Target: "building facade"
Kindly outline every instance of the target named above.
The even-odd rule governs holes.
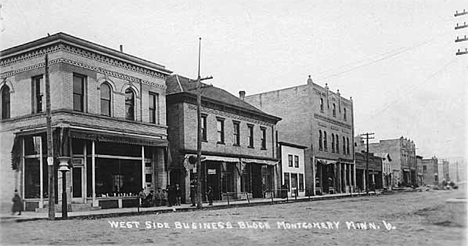
[[[422,186],[424,182],[423,181],[424,177],[423,176],[423,157],[418,155],[416,157],[417,166],[416,170],[417,176],[417,183],[415,183],[419,186]]]
[[[279,139],[286,142],[296,143],[303,146],[308,146],[305,150],[305,163],[306,195],[319,193],[342,192],[350,192],[355,185],[354,152],[353,138],[354,130],[354,111],[352,99],[344,99],[338,90],[336,93],[330,91],[328,86],[322,87],[314,83],[310,77],[306,84],[284,89],[246,96],[246,101],[266,112],[283,118],[278,124]]]
[[[366,186],[368,190],[383,189],[382,158],[373,154],[369,152],[367,157],[365,152],[355,152],[356,172],[356,185],[360,192],[366,191]],[[365,174],[368,172],[368,175]]]
[[[382,160],[382,187],[386,189],[390,189],[396,185],[392,182],[393,180],[392,176],[393,170],[392,165],[393,167],[393,161],[389,153],[375,153],[374,155],[381,158]]]
[[[398,139],[393,139],[381,140],[377,143],[369,143],[369,152],[374,153],[389,153],[393,160],[393,184],[408,186],[412,184],[416,184],[417,177],[416,172],[416,148],[415,144],[412,140],[401,137]],[[357,149],[360,151],[366,151],[366,146],[363,140],[357,140],[355,144]]]
[[[439,171],[438,164],[438,160],[436,156],[433,157],[429,159],[424,159],[423,158],[422,163],[423,183],[426,185],[437,185],[439,182],[439,178],[438,169]]]
[[[305,196],[305,183],[304,150],[308,147],[284,142],[279,142],[279,148],[281,181],[281,189],[287,189],[288,196],[292,197],[301,196]]]
[[[165,154],[168,144],[165,105],[165,78],[172,73],[161,65],[63,33],[59,33],[1,51],[1,72],[2,112],[0,136],[2,144],[1,149],[2,201],[10,202],[13,190],[17,189],[25,200],[26,210],[34,210],[46,207],[48,202],[48,163],[54,167],[56,204],[61,202],[62,181],[61,173],[57,171],[58,162],[56,157],[70,157],[66,187],[69,204],[103,208],[135,206],[136,195],[141,189],[164,185],[167,181],[166,161]],[[53,158],[48,162],[46,129],[46,66],[50,83],[50,94]],[[45,58],[46,54],[48,58],[47,65]]]
[[[169,167],[171,183],[179,183],[183,189],[185,200],[190,198],[190,184],[198,178],[202,179],[202,191],[206,193],[207,187],[212,186],[214,200],[233,199],[242,199],[247,197],[261,198],[277,187],[279,177],[277,173],[276,124],[280,118],[264,113],[241,99],[219,88],[203,84],[201,91],[202,99],[201,111],[202,145],[202,155],[204,160],[200,171],[188,162],[189,158],[197,153],[197,82],[176,74],[168,78],[167,83],[168,89],[167,100],[168,130],[172,162]]]
[[[439,159],[438,161],[439,179],[440,184],[445,181],[447,182],[451,181],[450,177],[449,168],[449,161],[444,159]]]

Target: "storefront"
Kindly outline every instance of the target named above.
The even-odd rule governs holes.
[[[69,164],[70,170],[67,174],[67,182],[66,186],[69,204],[85,204],[89,207],[114,208],[136,206],[137,202],[136,198],[139,191],[144,188],[148,190],[152,189],[166,180],[165,163],[164,155],[167,144],[166,140],[140,136],[130,136],[65,128],[58,128],[53,131],[54,157],[67,156],[71,157]],[[48,200],[48,177],[46,132],[21,133],[16,135],[16,143],[12,152],[14,157],[24,164],[20,169],[22,173],[22,188],[27,210],[43,209],[46,205]],[[55,160],[55,192],[56,204],[61,202],[62,181],[61,174],[57,172],[58,164]]]

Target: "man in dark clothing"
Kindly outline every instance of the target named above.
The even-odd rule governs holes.
[[[213,191],[211,186],[208,187],[207,195],[209,203],[209,205],[213,205]]]
[[[18,212],[18,215],[21,215],[21,213],[23,210],[23,205],[22,200],[17,190],[15,190],[14,194],[14,198],[11,200],[13,201],[12,214],[15,214],[13,213]]]
[[[196,189],[196,181],[194,180],[192,180],[190,184],[190,191],[191,203],[191,207],[193,207],[197,204],[194,203],[196,203],[196,199],[195,198],[197,190]]]

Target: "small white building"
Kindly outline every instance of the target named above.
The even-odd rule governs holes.
[[[280,148],[279,152],[281,164],[280,166],[281,174],[281,187],[287,189],[289,197],[301,196],[305,196],[305,163],[304,154],[307,147],[290,143],[283,142],[279,142],[279,146]]]

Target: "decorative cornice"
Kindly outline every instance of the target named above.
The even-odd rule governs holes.
[[[61,51],[69,53],[90,59],[99,62],[109,64],[109,65],[138,73],[152,77],[164,79],[170,74],[168,73],[164,73],[152,70],[139,66],[120,60],[104,55],[71,45],[70,44],[58,43],[46,47],[40,48],[14,56],[6,58],[0,60],[0,67],[4,67],[27,60],[43,56],[46,54],[56,53]]]
[[[323,116],[319,114],[314,113],[314,118],[322,120],[329,123],[343,127],[348,129],[352,129],[351,125],[346,124],[329,118]]]
[[[161,88],[165,90],[167,88],[165,84],[161,84],[146,80],[142,80],[139,78],[131,76],[121,73],[109,70],[99,67],[89,65],[79,62],[63,58],[57,58],[59,59],[50,60],[49,65],[57,64],[61,63],[73,65],[79,67],[90,70],[98,72],[105,75],[137,83],[141,82],[148,85]],[[45,62],[44,62],[6,72],[0,74],[0,79],[4,79],[23,72],[36,69],[42,68],[45,66]]]

